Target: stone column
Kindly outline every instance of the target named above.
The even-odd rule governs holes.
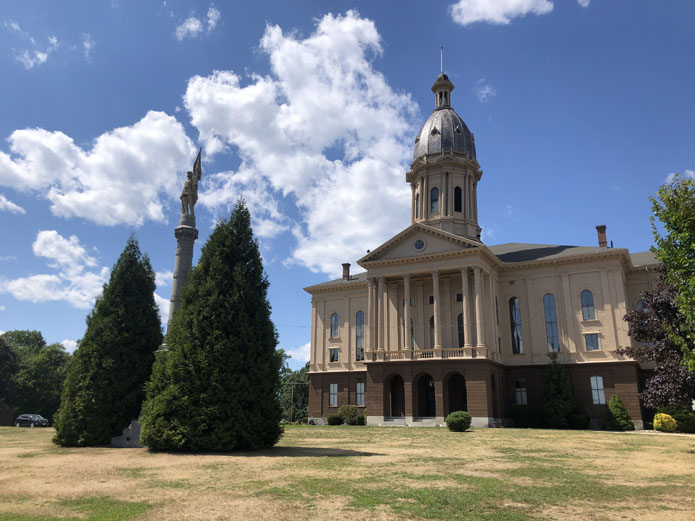
[[[373,343],[374,333],[374,307],[373,303],[374,291],[374,279],[369,276],[367,280],[368,284],[368,293],[367,312],[365,334],[365,347],[367,352],[372,352],[374,349]]]
[[[167,326],[167,331],[171,326],[175,314],[180,306],[180,295],[183,288],[187,284],[188,275],[192,267],[194,241],[198,238],[198,232],[194,215],[182,215],[179,224],[175,229],[175,236],[177,240],[177,246],[175,259],[169,315]]]
[[[468,277],[468,267],[461,267],[462,281],[462,307],[464,331],[464,348],[472,348],[471,340],[472,336],[470,320],[470,313],[469,308],[470,304],[470,300]]]
[[[377,297],[379,301],[377,315],[378,313],[378,335],[377,350],[384,350],[386,338],[386,326],[387,328],[386,319],[387,317],[386,312],[387,308],[386,303],[387,298],[386,291],[386,286],[384,282],[384,277],[378,277],[378,286]]]
[[[443,329],[444,335],[443,333],[442,339],[443,345],[447,347],[453,347],[455,343],[453,342],[454,332],[454,328],[452,327],[451,312],[451,291],[450,278],[447,277],[443,279],[444,287],[444,297],[443,306],[444,310]]]
[[[477,348],[486,348],[484,336],[482,300],[483,299],[482,286],[482,268],[477,265],[474,269],[475,299],[476,313]]]
[[[411,185],[411,223],[415,222],[415,191],[416,193],[415,185]]]
[[[440,305],[439,274],[439,270],[433,270],[432,273],[433,285],[434,317],[434,348],[441,348],[441,326]]]
[[[410,317],[410,274],[408,273],[403,274],[404,288],[404,299],[405,301],[403,317],[404,316],[405,327],[404,340],[403,345],[405,350],[409,350],[413,348],[411,340]]]
[[[424,309],[425,305],[424,296],[424,281],[421,279],[417,281],[417,302],[418,318],[416,322],[416,334],[417,336],[419,349],[425,349],[425,320]]]

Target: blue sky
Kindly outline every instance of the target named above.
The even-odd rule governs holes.
[[[159,275],[157,298],[167,312],[181,185],[200,145],[204,151],[196,257],[214,225],[242,194],[250,206],[271,286],[269,296],[282,347],[293,354],[292,367],[300,367],[309,350],[310,299],[302,287],[340,276],[342,263],[355,261],[409,224],[410,191],[404,180],[417,130],[434,107],[430,87],[439,71],[439,47],[444,46],[444,69],[455,85],[451,103],[476,136],[478,159],[484,172],[478,191],[479,216],[486,244],[513,242],[596,245],[595,224],[606,224],[614,246],[642,252],[652,245],[649,198],[673,171],[695,176],[695,37],[695,3],[679,1],[595,0],[521,0],[228,2],[192,1],[123,1],[4,2],[0,14],[0,221],[3,232],[0,253],[0,330],[39,329],[50,342],[64,342],[70,349],[84,333],[86,316],[131,232],[135,233]]]

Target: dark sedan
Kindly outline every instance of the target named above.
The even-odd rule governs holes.
[[[27,427],[48,427],[49,421],[40,415],[36,414],[21,414],[15,421],[15,426],[18,427],[24,426]]]

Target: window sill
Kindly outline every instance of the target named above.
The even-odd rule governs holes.
[[[581,322],[583,324],[600,324],[601,321],[597,318],[592,318],[594,319],[582,319]]]

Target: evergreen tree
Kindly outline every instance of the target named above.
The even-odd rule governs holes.
[[[53,441],[64,446],[87,446],[108,444],[112,436],[120,434],[123,428],[139,415],[145,395],[144,386],[150,375],[155,351],[162,342],[161,325],[158,310],[154,300],[155,276],[147,256],[143,255],[136,240],[132,236],[113,268],[109,281],[87,319],[87,330],[69,365],[59,410],[56,416],[56,435]]]
[[[280,425],[281,409],[278,401],[282,356],[276,351],[277,335],[270,318],[270,308],[267,298],[268,283],[263,268],[257,243],[253,237],[249,213],[243,201],[239,201],[229,219],[219,222],[203,249],[198,266],[192,270],[182,294],[181,306],[175,315],[166,339],[168,351],[158,356],[148,388],[148,396],[143,408],[141,441],[152,450],[164,450],[198,452],[245,450],[255,450],[273,446],[282,434]]]
[[[557,362],[557,353],[552,353],[548,356],[551,360],[551,364],[546,370],[544,377],[544,405],[545,419],[548,426],[552,428],[566,428],[569,424],[568,419],[575,407],[573,390],[569,379],[569,375],[565,366]]]
[[[619,395],[613,395],[609,401],[609,412],[607,424],[608,429],[620,431],[630,431],[634,430],[634,425],[624,405],[618,396]]]

